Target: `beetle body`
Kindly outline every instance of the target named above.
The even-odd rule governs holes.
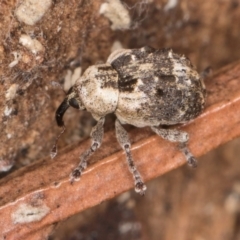
[[[115,113],[120,122],[124,124],[127,123],[138,127],[164,125],[171,125],[186,122],[200,114],[204,106],[204,84],[196,70],[193,67],[188,59],[172,52],[172,50],[157,50],[147,47],[140,49],[127,50],[129,49],[119,50],[111,54],[106,64],[96,65],[89,67],[81,78],[76,83],[76,91],[80,101],[96,120],[107,115],[109,113]]]
[[[56,119],[59,126],[64,126],[62,119],[63,115],[69,106],[89,111],[98,122],[92,132],[93,142],[91,148],[84,153],[81,157],[81,162],[71,175],[71,180],[77,180],[86,166],[86,162],[89,156],[100,146],[103,135],[103,130],[104,118],[108,113],[113,113],[117,116],[116,125],[116,132],[118,140],[126,154],[130,170],[133,174],[135,181],[135,188],[137,192],[144,194],[146,187],[143,183],[142,179],[133,162],[130,151],[130,142],[124,129],[120,124],[129,124],[139,127],[151,126],[152,130],[162,137],[170,141],[183,143],[181,149],[190,165],[195,165],[196,161],[185,145],[188,140],[188,134],[183,132],[171,129],[162,129],[161,125],[172,125],[180,123],[184,123],[198,116],[204,108],[205,90],[204,84],[200,76],[187,58],[174,53],[170,49],[158,50],[148,47],[144,47],[140,49],[128,49],[118,50],[112,53],[109,57],[106,64],[100,64],[89,67],[77,81],[65,99],[56,112]]]

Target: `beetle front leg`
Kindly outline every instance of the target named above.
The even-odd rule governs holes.
[[[92,129],[91,133],[92,143],[90,148],[83,153],[80,157],[80,162],[78,166],[74,169],[70,175],[71,183],[80,179],[81,176],[83,171],[87,168],[87,161],[92,154],[100,147],[104,133],[103,125],[105,120],[105,118],[101,118],[97,123]]]
[[[197,167],[197,161],[196,159],[189,150],[187,146],[187,143],[189,139],[188,133],[181,131],[173,129],[165,129],[158,127],[152,126],[151,129],[157,134],[162,137],[162,138],[172,142],[179,142],[179,148],[184,155],[187,161],[188,165],[194,168]]]
[[[143,182],[142,178],[139,172],[136,167],[132,158],[131,149],[130,151],[131,145],[128,135],[126,131],[122,126],[119,120],[117,118],[115,124],[116,129],[116,133],[117,139],[119,143],[125,152],[128,164],[130,171],[133,175],[133,177],[135,181],[135,191],[141,195],[144,195],[146,190],[146,186]]]

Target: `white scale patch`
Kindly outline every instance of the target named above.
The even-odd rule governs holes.
[[[150,72],[151,70],[152,68],[153,70],[153,64],[151,63],[144,63],[146,64],[141,64],[139,68],[140,71],[145,71],[148,72],[146,71]]]
[[[137,83],[135,86],[134,91],[130,93],[128,92],[120,92],[119,95],[119,100],[116,112],[116,114],[119,120],[123,123],[125,123],[125,121],[128,117],[126,116],[126,112],[132,113],[133,115],[130,114],[129,116],[128,123],[130,118],[131,119],[136,112],[136,109],[141,109],[143,104],[146,102],[147,102],[148,97],[147,96],[144,92],[139,90],[139,86],[143,85],[143,83],[141,79],[138,79]],[[140,127],[145,126],[146,124],[141,122],[138,118],[137,122],[132,119],[131,122],[132,125]]]
[[[125,108],[126,108],[131,111],[136,109],[141,108],[141,104],[144,103],[143,100],[147,96],[142,92],[137,92],[131,93],[131,95],[127,92],[121,92],[119,98],[120,100],[118,105],[123,104],[124,101]]]
[[[189,69],[188,67],[185,67],[181,64],[175,61],[173,63],[173,75],[183,77],[186,77],[188,75]],[[185,82],[188,86],[189,85],[191,84],[191,80],[186,78],[185,78]],[[178,78],[177,79],[178,81]]]
[[[123,99],[122,103],[123,102],[125,102],[129,103],[129,105],[125,103],[123,104],[127,106],[125,107],[131,111],[133,111],[139,108],[141,108],[141,104],[145,102],[145,101],[143,100],[147,98],[146,94],[142,91],[139,90],[139,86],[143,85],[143,83],[141,79],[138,79],[138,80],[135,87],[133,92],[129,93],[130,92],[120,92],[119,97],[119,99]],[[121,102],[120,103],[121,105]]]

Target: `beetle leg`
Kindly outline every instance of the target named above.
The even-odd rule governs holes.
[[[194,168],[197,167],[197,161],[196,159],[189,150],[187,146],[187,143],[189,139],[189,137],[188,133],[174,129],[165,129],[153,126],[151,128],[153,131],[164,139],[165,139],[171,142],[179,142],[179,148],[184,155],[187,161],[188,165]]]
[[[105,118],[101,118],[97,123],[92,129],[91,133],[92,143],[90,148],[83,153],[80,157],[80,162],[78,166],[74,169],[70,175],[71,183],[80,179],[82,173],[87,167],[87,161],[92,154],[100,147],[104,133],[103,125],[105,120]]]
[[[131,149],[131,144],[127,133],[125,129],[122,126],[119,120],[117,119],[116,118],[115,124],[116,132],[116,136],[119,143],[125,152],[129,168],[130,172],[134,175],[133,176],[135,183],[135,191],[141,195],[144,195],[146,190],[146,186],[143,182],[142,178],[134,163],[131,152],[130,147]]]
[[[187,146],[186,147],[187,143],[186,141],[185,143],[181,143],[179,144],[179,148],[185,156],[187,161],[188,165],[194,168],[198,167],[197,166],[197,161],[196,159],[189,150]]]

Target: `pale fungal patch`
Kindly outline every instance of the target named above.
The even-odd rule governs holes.
[[[50,0],[40,0],[42,1],[36,0],[23,0],[20,4],[16,9],[15,11],[15,15],[20,22],[23,22],[28,25],[33,25],[37,23],[44,15],[50,7],[52,3],[52,1]]]
[[[13,212],[11,216],[12,220],[14,224],[25,223],[27,223],[39,221],[45,217],[50,211],[50,208],[44,204],[39,205],[37,206],[33,206],[29,204],[23,203],[21,204],[20,204],[16,211]]]
[[[68,69],[67,72],[66,77],[65,75],[63,88],[66,92],[67,91],[74,85],[76,81],[80,78],[82,70],[81,67],[78,67],[73,70],[75,71],[72,71]]]
[[[233,189],[229,195],[227,197],[225,201],[225,208],[229,213],[234,214],[239,211],[240,211],[240,182],[238,182],[233,185]]]
[[[107,1],[101,5],[99,12],[99,13],[103,15],[107,18],[112,22],[111,28],[112,30],[123,29],[128,29],[130,28],[131,20],[130,15],[128,11],[121,2],[122,1],[116,0],[109,0]]]
[[[122,194],[117,198],[117,202],[120,204],[122,204],[128,201],[131,197],[130,192],[126,192]]]
[[[57,32],[61,31],[62,27],[62,23],[64,22],[60,21],[57,27]]]
[[[164,11],[169,11],[171,9],[175,8],[177,6],[178,2],[178,0],[168,0],[167,4],[164,6]]]
[[[13,52],[12,53],[14,57],[14,59],[8,66],[11,68],[15,66],[19,63],[19,61],[21,58],[22,57],[21,54],[15,51]]]
[[[1,159],[0,160],[0,172],[5,172],[9,171],[12,167],[14,163],[14,161],[7,160]]]
[[[17,84],[12,84],[6,92],[5,97],[7,101],[14,99],[16,95],[19,85]]]
[[[141,224],[138,222],[132,222],[128,221],[130,222],[124,222],[120,224],[119,223],[118,229],[121,234],[126,234],[130,232],[139,232],[141,229]]]
[[[23,34],[20,36],[19,43],[21,44],[29,50],[34,54],[37,54],[39,52],[44,51],[44,47],[43,46],[37,39],[33,39],[29,36],[25,34]]]
[[[4,110],[4,115],[8,117],[9,115],[10,117],[10,113],[11,114],[13,109],[8,107],[7,105]]]
[[[11,139],[12,138],[12,134],[8,133],[7,136],[8,139]]]

